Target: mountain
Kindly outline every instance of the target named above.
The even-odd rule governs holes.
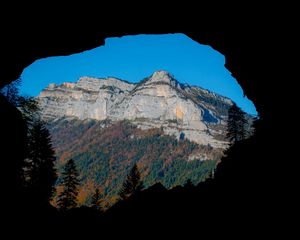
[[[95,188],[100,189],[104,199],[109,205],[116,201],[118,192],[125,178],[133,164],[137,162],[146,188],[160,181],[167,188],[182,185],[190,178],[195,185],[206,179],[212,172],[228,144],[225,139],[225,127],[228,109],[232,104],[232,100],[201,88],[179,83],[171,74],[165,71],[156,71],[150,76],[135,84],[126,81],[111,77],[105,79],[85,77],[80,78],[77,83],[51,84],[41,92],[38,98],[41,107],[42,117],[46,122],[50,131],[57,156],[57,166],[59,173],[68,159],[73,158],[80,171],[81,187],[79,195],[80,204],[88,204]]]
[[[157,71],[147,78],[136,84],[113,78],[100,79],[96,78],[83,77],[76,83],[64,83],[60,85],[51,84],[39,94],[39,99],[44,120],[48,121],[64,117],[75,117],[81,120],[88,119],[117,121],[128,120],[135,125],[142,129],[163,128],[165,134],[174,135],[178,138],[183,133],[186,138],[199,144],[209,144],[214,147],[223,148],[227,144],[218,137],[224,133],[220,129],[225,123],[227,112],[232,103],[230,99],[221,96],[201,88],[182,84],[177,81],[167,71]]]

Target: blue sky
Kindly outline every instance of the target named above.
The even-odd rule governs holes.
[[[21,93],[26,95],[37,96],[41,90],[51,83],[75,82],[82,76],[86,76],[103,78],[111,76],[123,79],[132,82],[138,82],[144,78],[151,75],[155,70],[165,70],[171,73],[179,82],[202,87],[230,98],[234,101],[245,111],[251,114],[256,114],[255,108],[252,102],[243,96],[243,91],[231,74],[224,66],[225,62],[225,57],[221,54],[213,49],[209,46],[199,44],[183,34],[165,34],[163,35],[146,35],[126,36],[119,38],[109,38],[105,40],[105,45],[82,53],[65,56],[52,57],[41,59],[36,61],[24,70],[21,76],[22,80]]]

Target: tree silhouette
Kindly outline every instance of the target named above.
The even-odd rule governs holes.
[[[19,87],[21,83],[21,79],[19,78],[14,81],[6,85],[2,88],[0,89],[0,93],[6,98],[8,102],[17,107],[18,106],[19,98],[20,98],[19,93]]]
[[[63,191],[58,195],[58,199],[57,204],[60,210],[64,211],[77,206],[77,199],[79,183],[79,175],[74,162],[71,158],[66,164],[63,169],[62,175],[61,178],[61,184],[63,188]]]
[[[188,179],[184,185],[185,188],[193,188],[194,186],[194,185],[190,179]]]
[[[40,120],[40,113],[37,101],[32,97],[19,96],[19,87],[22,83],[20,78],[16,80],[0,89],[0,93],[5,97],[8,102],[19,110],[24,121],[24,126],[26,126],[26,139],[24,139],[24,153],[23,157],[15,170],[18,174],[18,181],[25,192],[31,194],[31,198],[44,203],[48,203],[52,196],[54,191],[54,184],[56,180],[56,172],[54,167],[55,159],[54,151],[52,147],[51,140],[49,132]]]
[[[25,96],[20,96],[19,93],[19,88],[21,84],[21,80],[20,78],[7,85],[0,89],[0,94],[1,94],[5,97],[8,102],[20,110],[22,114],[22,118],[25,120],[28,125],[33,124],[35,120],[36,121],[40,120],[40,111],[37,100],[33,97]]]
[[[128,198],[132,195],[136,194],[138,192],[143,188],[143,184],[140,178],[140,174],[136,164],[135,164],[128,175],[127,176],[126,180],[124,182],[120,192],[119,193],[120,197],[124,200]]]
[[[93,208],[97,210],[101,210],[101,195],[99,189],[96,189],[92,197],[91,206]]]
[[[232,143],[245,139],[247,135],[247,126],[248,122],[247,121],[245,112],[244,112],[234,103],[230,108],[228,112],[228,116],[227,133],[226,138]]]
[[[28,97],[20,96],[18,99],[17,107],[21,112],[22,113],[22,117],[26,122],[29,128],[35,123],[35,122],[40,121],[40,110],[39,105],[37,101],[34,97]]]
[[[24,176],[25,184],[31,192],[37,196],[37,197],[41,197],[43,201],[49,201],[53,195],[55,189],[54,186],[57,177],[55,167],[55,153],[52,147],[50,134],[49,132],[42,122],[38,121],[33,124],[29,134],[28,155],[24,162]]]

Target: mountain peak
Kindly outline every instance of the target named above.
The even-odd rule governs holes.
[[[159,71],[155,71],[152,75],[152,77],[170,77],[171,74],[168,72],[164,70],[157,70]]]
[[[174,81],[175,81],[171,74],[169,72],[162,70],[158,71],[155,71],[152,75],[147,82],[148,83],[161,82],[165,83],[170,84]]]

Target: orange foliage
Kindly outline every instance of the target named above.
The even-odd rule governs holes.
[[[78,198],[77,198],[79,206],[80,205],[84,205],[82,204],[86,201],[87,197],[93,194],[95,187],[94,182],[90,180],[87,180],[83,186],[81,186],[78,194]]]
[[[65,164],[67,160],[69,160],[71,157],[71,153],[67,151],[65,152],[63,152],[60,158],[60,160],[61,164]]]
[[[59,194],[63,191],[63,187],[61,186],[56,186],[56,193],[54,197],[50,202],[51,205],[55,207],[57,207],[57,201],[58,199],[57,198]]]

